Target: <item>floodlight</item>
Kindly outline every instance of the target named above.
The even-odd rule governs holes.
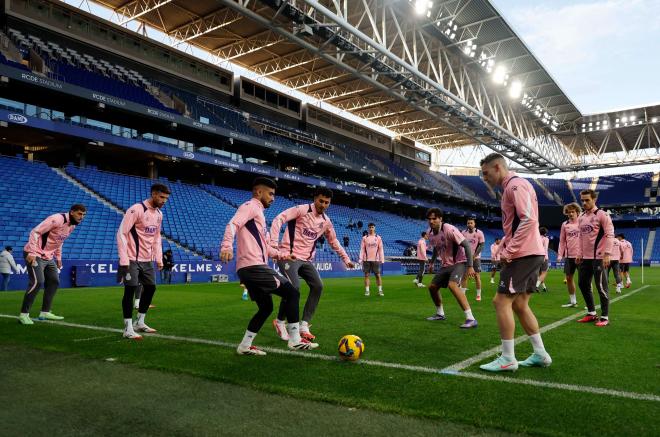
[[[522,82],[521,84],[519,80],[515,80],[511,83],[511,87],[509,87],[509,96],[514,99],[517,99],[522,91]]]
[[[504,66],[500,65],[498,65],[493,72],[493,82],[498,84],[502,84],[505,80],[506,76],[506,70]]]

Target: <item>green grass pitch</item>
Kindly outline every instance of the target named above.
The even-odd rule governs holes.
[[[611,305],[609,327],[599,328],[570,321],[543,334],[544,342],[555,363],[548,369],[523,369],[499,379],[479,379],[436,372],[499,345],[494,311],[490,303],[495,289],[483,272],[484,300],[476,303],[473,282],[467,295],[480,327],[473,330],[459,330],[464,315],[451,295],[442,290],[447,321],[428,322],[424,319],[435,311],[427,290],[414,287],[411,276],[384,277],[385,297],[363,295],[362,278],[328,279],[312,328],[321,348],[301,355],[269,353],[266,357],[240,357],[227,344],[238,344],[256,305],[241,300],[241,290],[236,283],[159,286],[146,322],[164,335],[213,341],[218,344],[149,337],[138,343],[121,339],[121,333],[47,323],[21,327],[14,318],[0,317],[0,378],[2,382],[0,418],[7,436],[37,434],[47,426],[63,435],[116,434],[138,430],[140,434],[280,434],[294,430],[322,435],[409,434],[490,435],[516,433],[539,435],[660,435],[660,332],[657,325],[660,303],[660,270],[647,269],[643,290],[640,269],[632,269],[633,285],[622,294],[634,294]],[[52,311],[65,316],[67,323],[121,329],[121,287],[59,290]],[[561,271],[551,271],[547,281],[549,292],[533,296],[531,303],[542,327],[582,312],[583,302],[578,290],[579,308],[560,308],[568,299]],[[365,342],[364,362],[347,363],[334,359],[339,338],[346,334],[358,334]],[[0,293],[0,314],[17,316],[23,292]],[[255,345],[284,350],[287,345],[276,337],[269,320],[255,340]],[[519,361],[532,352],[529,341],[515,347]],[[485,374],[477,368],[489,357],[462,370],[468,374]],[[42,299],[38,297],[31,314],[36,317]],[[84,424],[80,416],[86,414],[97,415]],[[143,396],[152,400],[146,405],[135,400]],[[303,284],[301,307],[308,292]],[[252,420],[255,428],[245,427]]]

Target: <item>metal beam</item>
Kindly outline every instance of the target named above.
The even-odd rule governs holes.
[[[119,20],[119,25],[124,25],[129,22],[139,18],[146,14],[154,11],[163,6],[172,2],[174,0],[134,0],[114,10],[114,12],[125,18]]]
[[[172,45],[175,47],[181,44],[187,43],[195,39],[232,24],[243,19],[244,15],[239,12],[229,8],[224,8],[215,11],[203,17],[198,18],[174,29],[167,32],[170,37],[178,41]]]

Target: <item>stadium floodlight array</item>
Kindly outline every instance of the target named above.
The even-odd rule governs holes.
[[[609,130],[611,127],[608,120],[604,120],[600,121],[595,121],[585,122],[581,124],[581,133],[603,130]],[[615,119],[614,128],[633,126],[644,124],[644,120],[638,119],[636,115],[630,115],[628,116],[622,116]],[[658,117],[654,117],[650,119],[650,123],[656,123],[660,120]]]
[[[555,119],[546,111],[543,108],[540,104],[536,103],[532,97],[526,93],[524,93],[521,102],[522,105],[527,108],[537,117],[548,127],[554,132],[558,131],[559,124],[557,120]],[[511,89],[509,94],[513,97]]]
[[[610,129],[609,121],[607,119],[600,121],[600,120],[593,122],[588,122],[582,123],[581,128],[582,133],[595,131],[608,130]],[[616,127],[620,126],[618,124],[619,119],[617,119],[617,124],[614,126]]]

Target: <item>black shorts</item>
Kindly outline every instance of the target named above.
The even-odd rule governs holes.
[[[501,269],[501,265],[499,261],[492,261],[491,263],[491,267],[490,271],[493,272],[500,271]]]
[[[540,273],[547,272],[549,268],[549,262],[548,260],[544,260],[543,263],[540,268]]]
[[[362,266],[363,273],[366,275],[373,273],[378,276],[381,272],[380,269],[381,263],[376,261],[363,261]]]
[[[432,278],[431,284],[438,286],[440,288],[447,288],[450,281],[460,284],[461,280],[465,274],[467,268],[465,263],[459,263],[452,266],[442,267],[438,273]]]
[[[130,261],[127,272],[122,279],[124,285],[131,286],[138,286],[138,283],[144,285],[155,285],[155,271],[153,262],[142,262]]]
[[[564,261],[564,266],[563,270],[565,275],[570,276],[574,275],[574,274],[577,269],[577,265],[575,261],[575,258],[566,258]]]
[[[288,279],[266,265],[257,265],[242,268],[237,271],[240,281],[248,290],[248,294],[252,300],[256,300],[260,295],[273,293],[276,290],[284,283],[289,283]]]
[[[508,263],[502,263],[502,269],[500,273],[500,282],[498,288],[498,293],[509,294],[516,294],[536,292],[537,290],[536,283],[539,276],[539,272],[544,261],[544,255],[532,255],[515,259]]]
[[[623,272],[629,272],[630,267],[630,263],[621,263],[620,266],[620,271]]]

